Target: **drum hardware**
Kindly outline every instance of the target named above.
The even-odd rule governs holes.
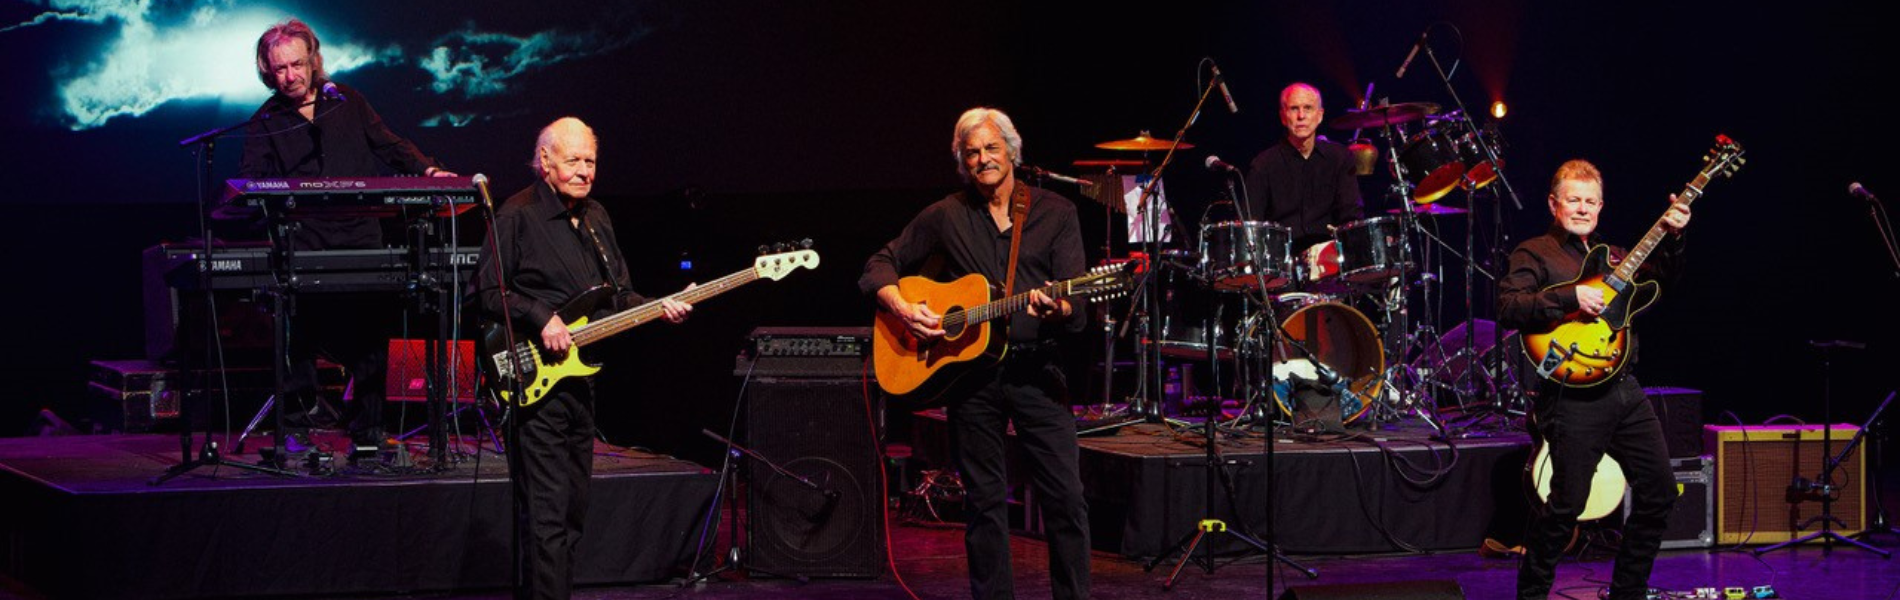
[[[1465,209],[1438,203],[1433,203],[1417,206],[1413,208],[1413,213],[1420,216],[1439,216],[1464,214],[1470,211]],[[1404,209],[1389,209],[1385,212],[1389,214],[1402,214]]]
[[[1428,116],[1439,113],[1440,106],[1432,103],[1412,102],[1413,103],[1386,104],[1361,110],[1349,110],[1344,114],[1331,120],[1327,125],[1336,129],[1377,129],[1422,120]]]
[[[1115,140],[1095,144],[1095,148],[1114,151],[1166,151],[1191,149],[1195,146],[1190,143],[1153,138],[1148,130],[1143,130],[1134,138]]]
[[[1494,182],[1502,192],[1495,195],[1509,197],[1513,209],[1523,210],[1523,204],[1506,174],[1499,152],[1497,136],[1489,134],[1475,123],[1430,44],[1424,44],[1423,49],[1453,103],[1454,112],[1451,120],[1463,126],[1452,128],[1466,138],[1473,155],[1484,160],[1473,164],[1489,165],[1490,173],[1468,171],[1460,185],[1469,206],[1475,208],[1476,191]],[[1512,405],[1521,402],[1521,398],[1514,398],[1516,386],[1496,384],[1496,378],[1502,376],[1505,369],[1501,361],[1505,352],[1491,352],[1488,369],[1467,369],[1466,379],[1484,370],[1491,378],[1489,405],[1493,416],[1512,417],[1516,411]],[[1505,206],[1500,201],[1492,215],[1491,263],[1495,266],[1504,264],[1509,241],[1503,232]],[[1474,292],[1476,275],[1482,271],[1475,260],[1467,259],[1465,263],[1465,303],[1468,324],[1476,321]],[[1465,257],[1475,257],[1476,217],[1471,213],[1466,213],[1467,233]],[[1502,330],[1493,328],[1493,348],[1502,347]],[[1494,176],[1492,182],[1483,180]]]

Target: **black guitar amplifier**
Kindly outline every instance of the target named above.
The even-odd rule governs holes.
[[[1708,455],[1670,460],[1679,495],[1666,522],[1661,549],[1708,548],[1715,544],[1715,514],[1714,496],[1711,486],[1714,480],[1714,459]],[[1626,519],[1632,506],[1632,502],[1627,491],[1622,508]]]
[[[746,376],[843,378],[856,379],[868,375],[867,360],[871,350],[871,327],[760,327],[751,332],[748,347],[736,357],[734,375],[742,377]]]

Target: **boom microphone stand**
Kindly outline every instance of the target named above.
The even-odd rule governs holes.
[[[267,112],[241,122],[207,131],[180,141],[178,145],[184,147],[197,147],[200,160],[198,170],[200,234],[203,246],[198,261],[199,285],[205,297],[207,308],[205,360],[200,366],[198,386],[207,408],[211,400],[210,372],[213,363],[220,363],[217,347],[219,343],[216,323],[215,296],[209,267],[213,251],[213,240],[210,225],[216,193],[213,177],[215,146],[217,139],[231,132],[274,117],[283,113]],[[296,477],[297,473],[283,469],[234,461],[224,458],[214,437],[212,424],[208,418],[202,447],[195,457],[191,451],[192,438],[190,401],[187,397],[183,404],[180,437],[182,460],[147,483],[155,486],[204,466],[220,467],[227,466],[286,477]],[[275,349],[274,362],[278,362],[277,392],[280,396],[284,390],[282,372],[285,355],[281,346]],[[287,110],[294,110],[316,104],[313,100]],[[280,439],[278,445],[280,457],[283,445]],[[221,386],[228,395],[229,386]],[[281,329],[276,337],[281,339]]]
[[[1215,517],[1214,502],[1220,491],[1220,481],[1225,479],[1228,461],[1219,454],[1217,434],[1220,420],[1220,406],[1217,398],[1206,403],[1208,413],[1201,426],[1203,431],[1205,482],[1202,517],[1197,523],[1197,528],[1143,567],[1150,571],[1178,551],[1181,557],[1163,584],[1163,590],[1171,590],[1187,563],[1194,562],[1211,575],[1218,567],[1211,542],[1204,554],[1197,556],[1193,553],[1210,534],[1232,537],[1259,552],[1295,568],[1312,580],[1318,577],[1317,571],[1293,561],[1268,542],[1229,528],[1226,522]],[[1265,443],[1266,465],[1269,492],[1267,506],[1267,533],[1270,540],[1273,534],[1273,494],[1277,489],[1273,482],[1275,448],[1273,421],[1268,417]],[[1254,236],[1246,232],[1245,250],[1259,290],[1263,293],[1268,289],[1265,277],[1265,259]],[[1271,302],[1262,302],[1272,330],[1268,353],[1269,378],[1280,338],[1277,318]],[[1219,363],[1212,322],[1205,329],[1211,361]],[[1217,82],[1210,81],[1188,122],[1190,127],[1197,118],[1201,107]],[[1251,221],[1249,198],[1239,197],[1235,199],[1243,220]],[[1267,590],[1273,590],[1275,569],[1269,566],[1267,573]],[[1176,145],[1185,134],[1185,126],[1176,137]]]
[[[1808,492],[1819,494],[1821,501],[1821,513],[1799,524],[1795,529],[1802,530],[1819,523],[1820,531],[1755,550],[1754,554],[1758,556],[1766,553],[1819,539],[1827,549],[1836,542],[1859,548],[1886,558],[1891,556],[1890,552],[1842,535],[1834,530],[1835,524],[1846,529],[1846,524],[1832,513],[1832,506],[1837,489],[1831,480],[1833,472],[1858,443],[1866,429],[1861,430],[1837,458],[1832,449],[1831,384],[1831,350],[1838,348],[1863,349],[1865,344],[1842,340],[1810,341],[1810,345],[1821,351],[1823,375],[1823,457],[1828,458],[1824,468],[1814,480],[1807,482],[1797,479],[1795,484],[1789,487],[1790,502],[1796,501],[1799,493]],[[1876,410],[1873,416],[1878,417],[1880,411]],[[1881,409],[1885,408],[1887,402],[1882,402]]]

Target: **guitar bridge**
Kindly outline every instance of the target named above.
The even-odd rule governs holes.
[[[1546,379],[1551,379],[1556,370],[1574,354],[1574,349],[1567,350],[1554,340],[1552,340],[1544,356],[1535,369],[1540,376]]]

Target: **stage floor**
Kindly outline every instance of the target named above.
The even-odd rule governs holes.
[[[1529,456],[1529,436],[1519,433],[1445,441],[1432,439],[1432,431],[1420,422],[1404,421],[1342,434],[1299,435],[1282,428],[1269,473],[1266,439],[1257,428],[1221,435],[1217,444],[1220,459],[1233,465],[1230,478],[1218,489],[1210,512],[1238,530],[1265,537],[1270,517],[1276,529],[1273,534],[1289,552],[1330,554],[1476,548],[1487,537],[1515,539],[1525,520],[1520,473]],[[1199,430],[1187,431],[1178,424],[1143,424],[1081,439],[1080,468],[1091,512],[1093,548],[1133,558],[1150,557],[1166,552],[1208,516],[1204,440]],[[916,454],[929,464],[947,464],[949,429],[941,411],[925,411],[913,420]],[[1033,505],[1033,495],[1017,481],[1019,504]],[[1011,480],[1024,473],[1012,444]],[[1224,539],[1215,546],[1220,551],[1239,551],[1240,544]],[[1269,487],[1269,480],[1283,482],[1276,490]],[[1032,520],[1024,528],[1035,531]]]
[[[1167,571],[1144,572],[1138,562],[1099,551],[1093,556],[1093,598],[1100,600],[1166,599],[1177,600],[1275,599],[1286,586],[1449,579],[1455,581],[1470,600],[1500,599],[1513,597],[1516,561],[1480,558],[1472,550],[1426,554],[1343,556],[1294,556],[1320,572],[1319,580],[1308,580],[1288,569],[1279,569],[1272,594],[1266,590],[1266,565],[1256,558],[1221,568],[1211,575],[1190,566],[1172,592],[1160,590]],[[1894,562],[1853,550],[1806,547],[1757,557],[1732,549],[1663,551],[1651,583],[1668,591],[1699,587],[1772,585],[1783,599],[1892,599],[1900,588],[1900,569]],[[588,586],[575,591],[576,600],[653,600],[691,598],[707,600],[750,600],[755,598],[905,600],[911,597],[888,575],[874,580],[815,580],[806,584],[768,578],[728,578],[682,590],[675,584]],[[893,530],[896,565],[904,580],[920,599],[969,598],[960,529],[900,526]],[[1607,554],[1593,553],[1580,560],[1567,560],[1560,568],[1554,598],[1592,599],[1607,579],[1612,564]],[[1013,564],[1020,598],[1049,598],[1045,544],[1025,536],[1012,537]],[[450,593],[322,594],[312,598],[472,600],[503,600],[511,597],[502,589]],[[16,586],[10,591],[13,598],[45,597]],[[1900,547],[1900,543],[1890,537],[1883,543],[1889,548]]]
[[[17,517],[0,522],[10,548],[3,565],[6,574],[35,590],[57,597],[128,598],[370,593],[500,587],[508,585],[510,493],[504,458],[486,452],[441,470],[418,467],[350,467],[339,455],[335,474],[283,477],[232,467],[203,467],[156,486],[149,482],[183,457],[177,435],[106,435],[0,439],[0,490]],[[576,580],[586,583],[633,583],[663,580],[676,574],[691,557],[696,529],[717,485],[717,476],[696,464],[663,456],[597,445],[587,532],[577,553]],[[318,439],[320,447],[348,448],[340,439]],[[256,461],[249,453],[231,460]]]

